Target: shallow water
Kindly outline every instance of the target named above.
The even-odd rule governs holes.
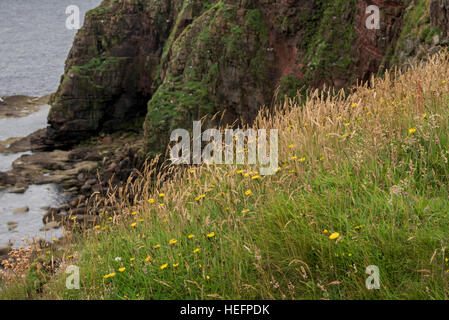
[[[19,153],[9,154],[4,154],[0,153],[0,172],[4,172],[8,171],[12,169],[12,164],[15,160],[19,158],[23,155],[32,154],[32,152],[23,152]]]
[[[7,190],[0,191],[0,245],[6,245],[11,240],[15,247],[26,244],[21,238],[30,239],[34,237],[50,240],[54,238],[59,238],[62,234],[62,229],[52,230],[45,232],[38,231],[44,226],[42,221],[43,215],[46,211],[40,209],[45,206],[57,206],[64,201],[61,188],[54,184],[46,185],[31,185],[24,194],[18,194],[8,193]],[[14,210],[26,206],[30,208],[29,212],[21,214],[13,214]],[[17,228],[12,231],[8,231],[8,222],[12,222],[17,223]]]
[[[8,193],[8,189],[0,191],[0,246],[5,245],[10,241],[14,242],[14,246],[18,246],[26,244],[22,239],[30,239],[34,237],[50,240],[54,238],[59,238],[62,234],[62,229],[54,230],[43,232],[38,231],[43,227],[42,216],[46,212],[40,208],[47,206],[56,206],[63,203],[66,197],[63,192],[62,188],[54,184],[48,185],[31,185],[24,194],[18,194]],[[12,137],[22,137],[47,126],[47,117],[50,106],[42,106],[38,111],[25,117],[0,119],[0,140],[5,140]],[[12,169],[12,163],[17,159],[24,154],[31,154],[31,152],[22,152],[24,153],[4,154],[0,153],[0,172],[5,172]],[[30,208],[29,212],[22,214],[13,214],[14,210],[26,206]],[[12,222],[17,223],[17,228],[12,231],[8,230],[8,223]]]
[[[10,118],[6,118],[0,119],[0,141],[6,140],[6,139],[14,137],[23,137],[27,136],[32,133],[47,126],[47,118],[50,107],[49,105],[45,105],[40,107],[38,111],[31,114],[25,117]]]
[[[46,105],[40,107],[38,111],[31,114],[25,117],[7,118],[0,119],[0,141],[6,140],[10,138],[27,136],[32,133],[47,126],[47,118],[50,106]],[[0,153],[0,172],[5,172],[12,169],[12,163],[21,156],[25,154],[31,154],[31,152],[21,152],[23,153],[6,154]]]

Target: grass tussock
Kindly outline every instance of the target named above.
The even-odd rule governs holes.
[[[260,112],[254,128],[279,128],[280,139],[279,154],[281,161],[277,174],[270,176],[259,176],[258,167],[230,165],[185,168],[170,167],[158,174],[151,165],[123,189],[112,189],[105,197],[93,196],[93,205],[106,207],[100,224],[83,234],[75,233],[63,252],[54,252],[61,260],[60,272],[36,290],[4,290],[2,298],[115,299],[445,299],[448,291],[449,267],[446,251],[449,240],[449,163],[449,82],[449,59],[443,54],[401,73],[387,73],[384,79],[373,78],[370,84],[357,87],[351,94],[338,93],[331,96],[312,91],[304,105],[296,105],[294,101],[287,101],[271,116],[265,112]],[[64,267],[71,264],[80,266],[81,290],[66,290]],[[381,289],[367,290],[365,268],[371,265],[379,266]]]

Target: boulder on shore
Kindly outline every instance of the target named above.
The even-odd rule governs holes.
[[[6,256],[10,250],[12,248],[9,245],[7,246],[0,246],[0,256]]]
[[[20,214],[27,213],[29,211],[29,207],[27,206],[20,208],[14,210],[13,213],[14,214]]]

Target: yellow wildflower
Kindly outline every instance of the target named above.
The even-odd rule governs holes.
[[[136,227],[137,223],[133,223],[132,222],[131,227],[135,228],[133,227]]]
[[[193,252],[194,253],[199,253],[201,249],[200,248],[196,248]]]
[[[175,263],[177,264],[173,264],[174,269],[175,268],[179,267],[179,263]]]
[[[145,258],[145,262],[148,262],[152,260],[151,256],[147,256],[147,258]]]
[[[215,236],[215,232],[210,232],[212,233],[207,234],[207,238],[211,238]]]
[[[165,194],[164,193],[160,193],[159,196],[161,198],[165,197]]]
[[[340,234],[337,232],[333,233],[329,236],[329,238],[330,240],[334,240],[340,237]]]
[[[148,201],[149,204],[152,204],[156,201],[152,198],[150,198]]]
[[[173,245],[177,243],[177,240],[173,239],[172,238],[169,242],[170,245]]]
[[[118,271],[122,273],[127,269],[124,267],[121,268],[119,268]]]
[[[251,210],[247,209],[243,209],[245,210],[242,210],[243,215],[244,214],[249,212]]]
[[[162,270],[166,269],[168,267],[168,263],[165,264],[160,267],[161,271]]]
[[[251,190],[247,190],[246,192],[245,190],[245,195],[248,196],[252,194],[252,191]]]
[[[260,175],[256,175],[254,176],[250,179],[255,180],[260,179],[262,177]]]
[[[193,239],[194,237],[193,233],[192,235],[190,235],[189,234],[188,239]]]
[[[194,199],[197,201],[198,201],[206,197],[206,196],[207,195],[203,194],[198,196]]]
[[[410,135],[416,133],[417,129],[416,128],[412,128],[408,130],[408,132]]]

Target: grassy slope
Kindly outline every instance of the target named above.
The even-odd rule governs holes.
[[[448,244],[449,120],[448,101],[449,60],[443,57],[401,75],[374,80],[372,88],[360,87],[352,95],[324,100],[312,93],[304,107],[286,104],[271,120],[261,113],[257,122],[259,128],[279,128],[281,169],[276,175],[257,178],[256,167],[218,166],[189,168],[183,175],[176,171],[168,183],[160,184],[154,173],[148,172],[137,182],[121,192],[135,196],[135,203],[130,203],[119,195],[109,198],[115,213],[127,213],[114,216],[108,211],[102,224],[82,236],[75,236],[64,252],[48,252],[62,260],[63,265],[76,264],[81,268],[81,290],[66,290],[63,270],[36,291],[31,282],[40,278],[32,268],[27,281],[18,283],[2,293],[1,298],[122,299],[214,299],[219,298],[248,299],[354,299],[446,299],[449,277],[445,251]],[[381,289],[370,291],[365,288],[365,267],[376,264],[380,269]],[[337,240],[330,240],[329,235],[335,232],[341,234]],[[148,191],[154,183],[158,191],[155,195]],[[105,279],[111,272],[116,275]]]

